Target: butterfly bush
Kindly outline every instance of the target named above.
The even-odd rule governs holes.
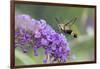
[[[47,24],[45,20],[41,19],[37,20],[32,18],[28,15],[24,14],[20,15],[16,15],[15,18],[15,48],[19,47],[24,53],[27,53],[29,50],[30,47],[33,51],[34,52],[34,56],[38,56],[39,55],[38,53],[38,49],[42,48],[44,51],[43,50],[45,57],[43,60],[43,63],[65,63],[67,60],[70,50],[68,43],[64,35],[62,34],[57,33],[49,24]]]

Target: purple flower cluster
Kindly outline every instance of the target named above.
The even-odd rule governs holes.
[[[43,48],[45,57],[43,60],[44,63],[62,63],[66,62],[68,56],[70,51],[70,49],[68,45],[68,43],[64,35],[62,34],[58,34],[60,33],[55,32],[55,30],[53,30],[51,26],[47,24],[45,20],[41,19],[40,20],[36,20],[32,18],[28,15],[16,15],[15,18],[15,47],[20,47],[23,51],[27,53],[28,50],[29,52],[28,47],[31,47],[32,48],[34,52],[34,56],[38,56],[38,52],[37,52],[39,48]]]

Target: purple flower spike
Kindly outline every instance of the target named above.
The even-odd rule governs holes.
[[[30,45],[31,46],[30,49],[33,48],[34,54],[34,56],[38,56],[39,55],[37,51],[38,51],[39,48],[42,48],[44,51],[44,56],[50,55],[48,57],[48,59],[47,57],[44,61],[43,59],[43,63],[48,63],[47,60],[51,60],[48,62],[54,63],[59,61],[61,63],[65,63],[67,60],[67,58],[70,52],[70,49],[66,38],[63,34],[57,33],[49,24],[48,25],[46,21],[42,19],[38,20],[34,19],[28,15],[24,15],[26,14],[22,15],[16,15],[15,18],[15,48],[20,47],[20,48],[23,47],[23,49],[25,52],[26,54],[29,50],[26,49],[26,47]]]

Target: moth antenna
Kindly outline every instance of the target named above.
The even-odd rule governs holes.
[[[65,26],[68,25],[72,26],[75,22],[77,20],[77,16],[75,16],[73,19],[70,20],[68,23],[65,24]],[[72,24],[70,25],[70,23]],[[72,22],[72,23],[71,23]]]
[[[72,24],[69,26],[72,26],[74,24],[78,17],[74,16],[76,17],[74,18]]]

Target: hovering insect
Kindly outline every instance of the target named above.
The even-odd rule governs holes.
[[[77,38],[77,34],[73,32],[73,29],[72,31],[71,27],[75,22],[77,19],[77,17],[75,17],[68,22],[67,23],[61,22],[57,17],[54,19],[57,19],[55,20],[61,24],[58,24],[59,30],[64,33],[67,34],[71,35],[75,38]]]

